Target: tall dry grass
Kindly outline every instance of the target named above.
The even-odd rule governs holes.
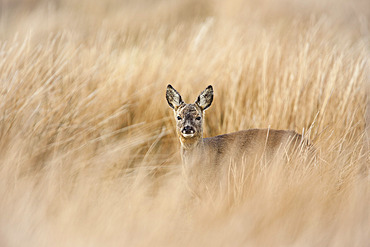
[[[1,2],[0,41],[0,246],[313,246],[365,246],[369,244],[370,232],[369,150],[366,144],[366,85],[369,81],[369,1],[224,1],[124,1],[21,0]],[[321,158],[312,163],[285,162],[266,167],[252,164],[245,168],[247,175],[227,189],[228,193],[198,201],[191,198],[183,184],[172,113],[165,100],[165,85],[171,82],[190,102],[209,83],[215,87],[215,102],[207,112],[205,123],[205,137],[248,128],[265,128],[294,129],[313,140]]]

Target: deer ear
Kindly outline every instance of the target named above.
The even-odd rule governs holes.
[[[169,105],[169,106],[175,110],[182,104],[184,103],[182,99],[180,94],[169,84],[168,84],[166,92],[166,98]]]
[[[210,84],[204,91],[200,93],[200,94],[195,102],[201,109],[202,110],[204,110],[208,108],[212,104],[213,98],[213,88]]]

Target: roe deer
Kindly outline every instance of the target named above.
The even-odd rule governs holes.
[[[220,175],[222,169],[229,169],[222,166],[233,161],[247,161],[258,162],[262,158],[267,161],[279,157],[281,158],[292,153],[293,149],[300,146],[308,146],[308,142],[299,134],[294,131],[286,130],[260,129],[250,129],[203,139],[203,130],[204,112],[211,104],[213,100],[213,89],[210,84],[197,98],[193,104],[188,104],[183,101],[181,95],[169,84],[166,91],[166,98],[170,107],[173,108],[176,120],[176,131],[181,143],[181,155],[185,172],[189,175],[198,177],[198,182],[208,179],[213,179],[215,175]]]

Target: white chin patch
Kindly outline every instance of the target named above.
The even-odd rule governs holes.
[[[194,134],[186,134],[182,133],[182,136],[185,138],[190,138],[194,136]]]

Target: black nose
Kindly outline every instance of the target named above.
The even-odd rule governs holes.
[[[183,134],[194,134],[195,131],[193,127],[189,126],[185,126],[182,131]]]

